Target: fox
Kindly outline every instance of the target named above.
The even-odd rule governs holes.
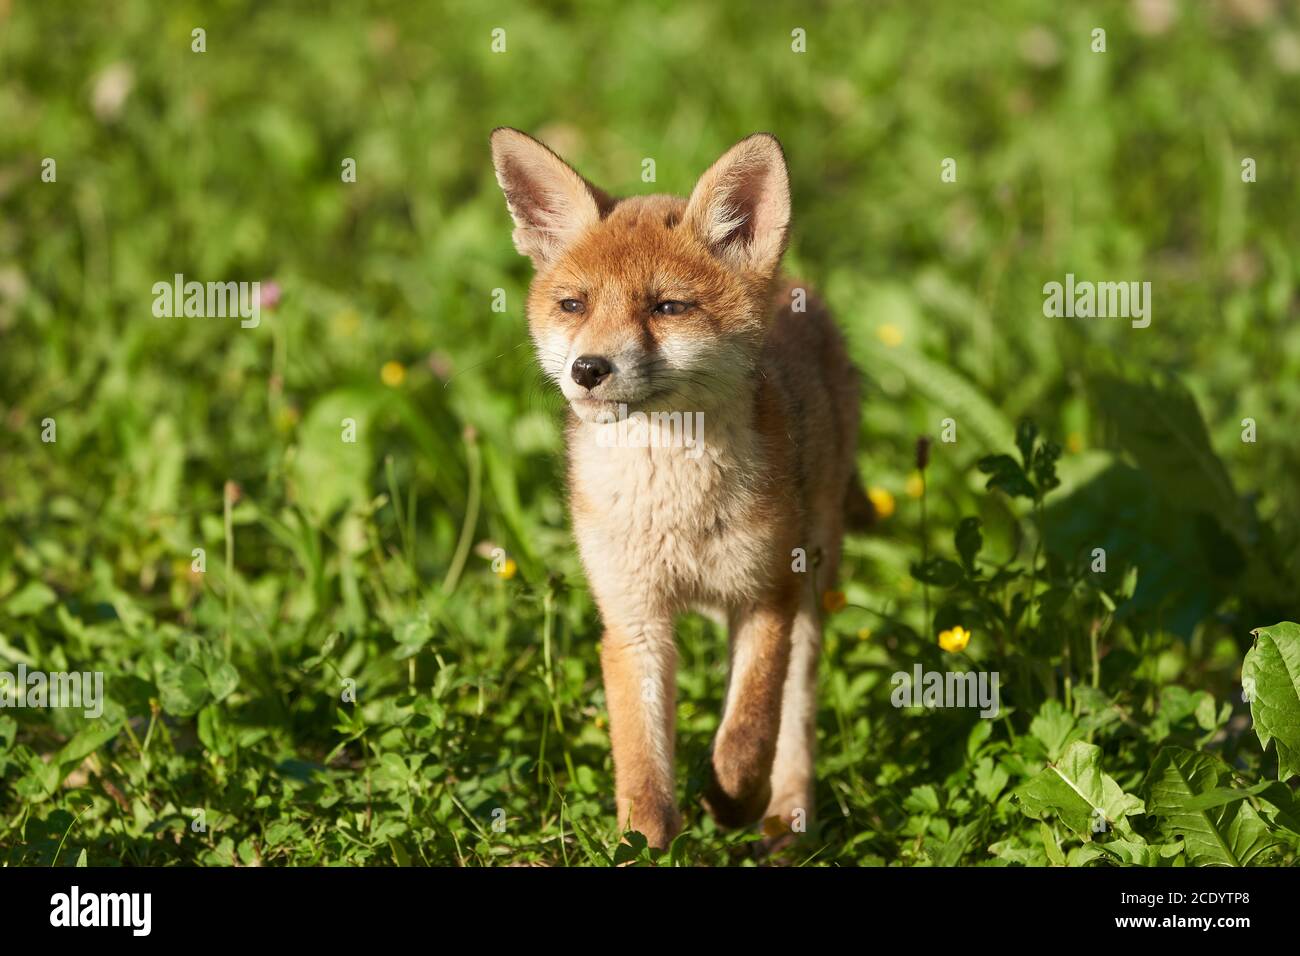
[[[790,227],[791,191],[784,149],[770,133],[754,133],[731,147],[702,174],[688,197],[655,194],[615,198],[595,186],[544,144],[518,129],[500,127],[490,137],[493,167],[513,224],[513,246],[533,263],[524,313],[540,370],[568,402],[565,448],[569,510],[578,552],[602,625],[599,652],[609,722],[618,824],[663,850],[682,830],[675,771],[676,619],[695,610],[727,624],[729,671],[700,803],[721,827],[735,830],[763,821],[764,832],[799,833],[814,819],[817,667],[822,641],[821,590],[836,580],[845,528],[867,527],[874,516],[856,475],[860,382],[841,334],[820,298],[780,273]],[[642,414],[654,441],[608,441],[609,422],[629,411]],[[700,423],[686,443],[660,432],[684,415]]]

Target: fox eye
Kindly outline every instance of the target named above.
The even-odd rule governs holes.
[[[569,313],[581,313],[585,311],[585,307],[582,301],[570,298],[561,300],[559,304],[563,311]]]
[[[686,312],[690,307],[687,303],[674,300],[670,300],[657,303],[652,310],[654,313],[673,316],[680,315]]]

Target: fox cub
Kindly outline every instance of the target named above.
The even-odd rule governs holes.
[[[610,720],[619,822],[664,848],[681,829],[674,772],[675,664],[674,617],[692,608],[727,618],[730,635],[730,673],[703,803],[721,826],[735,827],[772,817],[797,830],[814,808],[815,689],[821,634],[818,594],[835,580],[846,516],[870,520],[854,466],[859,419],[858,379],[825,306],[777,274],[787,240],[791,200],[784,152],[775,137],[759,132],[734,145],[703,174],[687,200],[666,194],[614,199],[590,183],[540,142],[517,130],[500,127],[491,135],[493,162],[514,226],[514,246],[535,265],[526,311],[540,364],[572,408],[567,435],[568,482],[575,537],[604,626],[600,655]],[[639,414],[642,429],[611,440],[613,424]],[[685,442],[670,434],[684,420],[699,423]]]

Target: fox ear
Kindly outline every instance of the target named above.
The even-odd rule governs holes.
[[[774,274],[785,248],[790,216],[790,197],[788,173],[782,149],[777,139],[770,134],[756,133],[733,146],[705,172],[696,185],[688,202],[685,219],[716,255],[733,268],[769,276]]]
[[[550,262],[585,229],[598,221],[611,204],[610,198],[589,183],[542,143],[515,129],[502,127],[492,132],[491,147],[496,175],[516,227],[513,234],[514,243],[520,253],[531,258],[538,269]]]

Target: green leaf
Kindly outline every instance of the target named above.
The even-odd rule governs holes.
[[[209,697],[208,681],[205,673],[193,664],[186,663],[169,666],[159,675],[158,684],[161,706],[168,712],[177,716],[191,716],[200,709]]]
[[[1300,838],[1300,801],[1287,785],[1276,781],[1269,781],[1262,789],[1250,788],[1250,792],[1257,795],[1259,800],[1264,806],[1261,813],[1272,825],[1285,830]]]
[[[937,814],[941,809],[938,795],[936,790],[932,785],[927,784],[914,787],[908,797],[903,802],[904,809],[913,814]]]
[[[1092,844],[1122,863],[1133,866],[1151,867],[1171,865],[1167,861],[1178,855],[1182,850],[1182,846],[1176,842],[1165,844],[1150,845],[1136,835],[1129,838],[1118,838],[1102,843]]]
[[[954,542],[963,564],[968,574],[973,574],[975,570],[975,559],[982,547],[983,543],[980,518],[975,517],[965,517],[959,522],[954,535]]]
[[[5,605],[6,612],[14,617],[23,617],[35,615],[57,601],[57,594],[45,584],[36,580],[31,580],[6,600]]]
[[[210,669],[207,674],[208,687],[213,698],[217,701],[221,701],[236,689],[239,683],[239,673],[229,662],[221,662]]]
[[[114,738],[122,729],[121,721],[95,721],[72,737],[59,752],[57,760],[59,768],[70,768],[80,763],[86,757]]]
[[[598,844],[578,825],[576,821],[570,820],[570,825],[581,848],[590,863],[596,866],[608,867],[612,865],[610,858]]]
[[[935,866],[944,867],[958,866],[981,830],[985,827],[986,820],[982,818],[961,825],[953,830],[949,839],[937,847],[927,847],[925,852]]]
[[[394,627],[393,636],[398,645],[394,650],[392,655],[395,660],[405,660],[418,654],[434,636],[435,630],[432,618],[427,609],[422,609],[399,621]]]
[[[672,842],[669,849],[669,865],[673,867],[681,867],[687,865],[686,856],[686,849],[688,841],[688,836],[687,831],[683,830]]]
[[[1174,504],[1193,512],[1201,511],[1218,517],[1225,528],[1238,536],[1238,542],[1245,546],[1241,534],[1246,525],[1242,505],[1224,465],[1211,446],[1208,432],[1193,396],[1179,380],[1171,375],[1155,374],[1144,380],[1129,380],[1113,375],[1098,375],[1089,380],[1090,389],[1119,446],[1132,455]]]
[[[913,563],[909,569],[914,579],[926,583],[944,587],[951,587],[959,583],[963,578],[962,568],[956,563],[948,559],[933,557],[921,563]]]
[[[626,833],[625,838],[616,848],[613,862],[615,866],[637,861],[648,846],[647,838],[641,832],[633,830]]]
[[[1056,840],[1051,828],[1046,822],[1040,822],[1040,835],[1046,855],[1051,864],[1057,866],[1066,866],[1066,859]]]
[[[1126,816],[1144,813],[1144,803],[1135,796],[1125,793],[1114,780],[1101,770],[1101,748],[1081,741],[1075,741],[1060,760],[1014,791],[1024,813],[1037,820],[1053,815],[1086,842],[1091,840],[1094,832],[1100,832],[1103,819],[1107,830],[1113,825],[1127,831]]]
[[[1022,836],[1016,835],[1010,839],[993,843],[988,848],[989,852],[999,859],[1009,863],[1032,867],[1042,867],[1047,866],[1049,862],[1043,850],[1041,841],[1034,841],[1028,845],[1024,845]]]
[[[1056,463],[1059,459],[1062,452],[1061,446],[1057,442],[1047,441],[1040,446],[1034,456],[1031,471],[1041,493],[1045,493],[1056,488],[1061,484],[1056,472]]]
[[[976,766],[974,773],[974,785],[976,792],[990,803],[994,802],[1009,781],[1009,775],[1005,769],[995,764],[991,758],[985,757]]]
[[[388,842],[390,850],[393,854],[396,864],[401,867],[408,867],[411,865],[410,856],[400,842],[395,839],[390,838]]]
[[[1230,769],[1216,757],[1178,747],[1165,747],[1159,752],[1144,784],[1150,813],[1161,818],[1163,832],[1169,836],[1182,838],[1188,862],[1193,865],[1245,866],[1262,861],[1278,845],[1252,806],[1243,800],[1200,807],[1195,800],[1220,788],[1223,781],[1231,779]]]
[[[1095,842],[1082,844],[1071,849],[1066,858],[1066,865],[1075,868],[1084,867],[1098,859],[1106,858],[1106,853],[1102,845]]]
[[[1045,525],[1051,530],[1046,545],[1061,560],[1074,561],[1085,555],[1091,561],[1093,548],[1104,548],[1109,566],[1106,574],[1093,574],[1094,580],[1109,592],[1117,606],[1133,596],[1133,605],[1121,611],[1126,614],[1159,611],[1164,627],[1186,637],[1221,603],[1225,588],[1208,566],[1187,513],[1173,507],[1163,488],[1144,472],[1112,460],[1089,479],[1078,484],[1069,495],[1048,506]],[[1134,571],[1141,567],[1141,587]]]
[[[1011,456],[1004,454],[985,456],[976,463],[980,472],[991,476],[986,484],[986,490],[1000,490],[1012,497],[1034,498],[1036,492],[1020,465]]]
[[[1030,724],[1030,734],[1042,742],[1050,760],[1058,759],[1075,736],[1076,722],[1074,717],[1058,700],[1046,700]]]
[[[1255,642],[1243,661],[1242,680],[1256,732],[1264,750],[1274,740],[1278,758],[1278,779],[1283,781],[1300,772],[1300,626],[1289,621],[1254,630]]]

